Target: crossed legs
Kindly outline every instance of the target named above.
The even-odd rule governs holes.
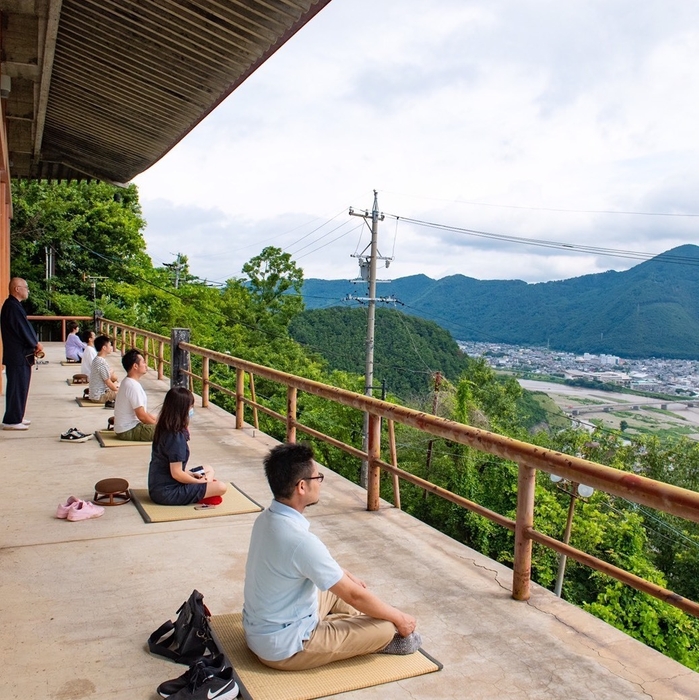
[[[300,670],[313,668],[343,659],[377,652],[387,646],[397,632],[392,622],[375,619],[364,615],[328,591],[319,592],[319,622],[309,640],[305,641],[303,650],[282,661],[259,660],[267,666],[281,670]]]

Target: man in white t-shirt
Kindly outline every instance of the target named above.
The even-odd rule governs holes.
[[[85,345],[85,349],[82,356],[81,369],[81,373],[87,375],[88,379],[90,375],[92,362],[96,356],[97,353],[94,346],[95,338],[95,332],[91,330],[86,330],[83,334],[82,338]]]
[[[122,364],[127,373],[127,377],[122,381],[115,401],[114,416],[114,425],[115,437],[120,440],[152,442],[157,418],[147,411],[147,396],[139,381],[147,372],[148,368],[144,358],[137,349],[131,349],[125,353],[122,359]]]
[[[89,401],[108,405],[115,400],[119,388],[116,375],[111,369],[105,357],[111,353],[113,348],[111,340],[108,336],[100,335],[95,340],[95,347],[97,354],[92,363],[89,382]]]

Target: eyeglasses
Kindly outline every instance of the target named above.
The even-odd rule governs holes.
[[[324,474],[319,472],[317,476],[307,477],[303,478],[296,482],[296,486],[300,481],[307,480],[305,481],[313,480],[317,480],[321,483],[323,482],[324,478]]]

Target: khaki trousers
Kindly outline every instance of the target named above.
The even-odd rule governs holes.
[[[87,398],[93,403],[105,404],[108,401],[114,401],[116,397],[116,392],[108,388],[100,398],[95,400]]]
[[[146,424],[138,422],[140,423],[133,428],[122,433],[115,433],[115,438],[120,440],[131,441],[137,441],[152,442],[155,430],[155,424]]]
[[[305,641],[303,650],[282,661],[271,661],[260,659],[263,664],[279,670],[302,670],[318,667],[335,661],[376,652],[384,648],[393,638],[396,633],[395,626],[389,621],[374,619],[359,612],[329,591],[319,592],[319,622],[309,640]]]

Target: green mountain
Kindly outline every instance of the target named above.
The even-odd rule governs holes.
[[[434,372],[439,371],[449,379],[456,380],[467,366],[468,360],[448,332],[433,322],[408,316],[391,309],[377,309],[375,328],[374,383],[378,387],[382,380],[386,381],[389,391],[405,399],[416,393],[421,395],[432,386]],[[324,355],[332,368],[364,375],[367,322],[367,309],[358,308],[337,307],[305,311],[292,320],[289,330],[294,339]]]
[[[699,246],[685,245],[666,252],[623,272],[612,271],[559,281],[531,284],[520,281],[482,281],[460,275],[434,280],[424,275],[400,278],[380,287],[380,294],[394,296],[401,302],[406,313],[436,321],[457,339],[529,345],[548,345],[552,348],[574,352],[608,353],[628,357],[658,357],[699,359]],[[309,279],[304,284],[303,293],[307,309],[335,306],[348,294],[357,294],[356,286],[346,281]]]

